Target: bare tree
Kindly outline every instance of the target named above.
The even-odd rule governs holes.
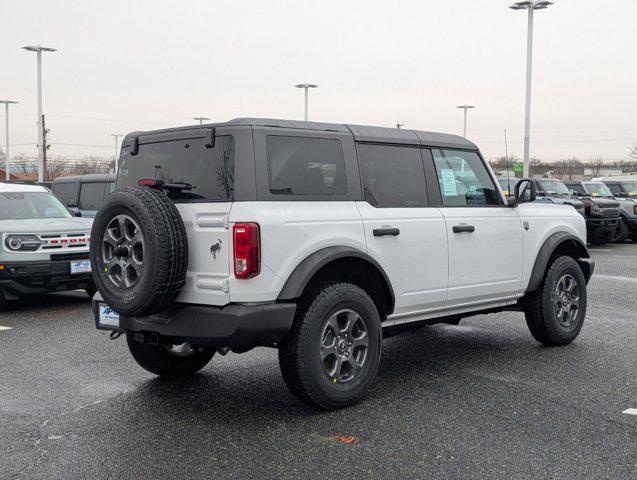
[[[637,143],[635,143],[632,147],[628,147],[629,149],[629,153],[628,155],[629,157],[637,162]]]
[[[36,172],[36,165],[35,160],[29,157],[23,153],[20,153],[12,158],[11,163],[14,170],[15,171],[21,174],[30,174]]]
[[[598,177],[601,175],[601,171],[605,164],[602,157],[600,156],[599,156],[589,160],[588,165],[591,169],[593,178],[594,177]]]

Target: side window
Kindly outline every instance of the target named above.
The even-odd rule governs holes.
[[[114,182],[108,182],[106,185],[106,187],[104,195],[105,197],[114,192],[116,188],[116,183]]]
[[[332,195],[345,194],[347,189],[343,151],[340,141],[332,139],[280,136],[268,136],[266,140],[267,162],[270,192],[274,194],[299,195]]]
[[[424,174],[421,154],[419,148],[394,146],[359,144],[358,149],[360,157],[362,174],[364,186],[365,200],[372,205],[382,207],[421,207],[427,205]]]
[[[436,149],[432,149],[432,154],[440,186],[443,206],[477,206],[502,205],[502,200],[486,167],[476,152]]]
[[[574,194],[577,195],[581,195],[585,196],[588,195],[587,193],[581,184],[570,184],[572,185],[568,185],[569,190]]]
[[[76,201],[76,190],[77,182],[54,182],[52,186],[52,191],[64,204],[68,206],[73,205]]]
[[[105,184],[102,182],[92,182],[90,183],[81,183],[80,187],[79,206],[80,210],[98,210],[103,202]]]

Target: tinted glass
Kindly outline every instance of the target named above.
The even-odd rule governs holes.
[[[433,149],[432,154],[439,180],[443,206],[472,206],[501,205],[502,201],[499,193],[486,167],[477,153],[449,150]]]
[[[235,152],[234,140],[232,136],[220,136],[215,139],[215,148],[205,148],[205,138],[170,141],[139,145],[138,155],[131,156],[129,146],[122,149],[118,178],[118,186],[136,186],[139,179],[159,179],[168,184],[182,184],[184,189],[169,189],[171,198],[178,201],[232,201],[234,192]]]
[[[611,192],[605,184],[597,182],[588,182],[584,184],[587,191],[593,196],[597,196],[608,197],[613,196]]]
[[[623,191],[622,190],[632,196],[637,195],[637,182],[620,182],[621,188],[620,186],[620,191]]]
[[[114,182],[108,182],[107,185],[105,193],[105,197],[106,196],[109,194],[114,192],[116,188],[116,183]]]
[[[48,193],[14,192],[5,192],[0,194],[0,220],[15,219],[59,218],[67,218],[72,216],[56,196]]]
[[[89,183],[80,183],[80,193],[78,207],[82,210],[97,211],[102,204],[104,197],[105,183],[101,182],[93,182]]]
[[[588,195],[588,194],[582,186],[582,185],[578,183],[579,184],[572,184],[568,185],[568,189],[578,195]]]
[[[569,195],[570,193],[569,189],[564,185],[564,183],[558,180],[539,180],[539,182],[546,193],[550,195],[553,194],[562,195]]]
[[[374,206],[389,207],[417,207],[426,205],[426,199],[425,180],[421,155],[419,148],[359,144],[359,151],[362,169],[365,196],[365,200]]]
[[[340,141],[331,139],[280,136],[268,136],[266,140],[267,162],[270,192],[274,194],[315,195],[333,195],[346,193],[346,181],[345,168],[342,147]]]
[[[76,202],[77,186],[77,182],[54,182],[52,186],[52,190],[56,195],[59,198],[68,206],[72,205],[75,206]]]

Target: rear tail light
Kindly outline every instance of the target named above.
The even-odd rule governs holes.
[[[260,236],[259,225],[256,223],[238,223],[233,226],[234,267],[235,277],[241,279],[250,278],[258,275],[260,268]]]

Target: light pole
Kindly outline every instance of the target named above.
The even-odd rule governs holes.
[[[306,83],[301,83],[303,84],[299,84],[295,85],[296,88],[300,88],[304,89],[304,120],[307,121],[308,119],[308,92],[310,88],[318,88],[318,85],[314,84]]]
[[[9,105],[18,103],[17,101],[5,100],[0,100],[0,102],[5,104],[5,136],[6,147],[5,151],[6,159],[5,157],[6,169],[6,180],[9,181],[10,179],[10,152],[9,129]]]
[[[193,117],[193,120],[198,120],[200,125],[202,125],[204,120],[210,120],[210,118],[201,116],[197,117]]]
[[[532,61],[533,27],[533,21],[534,11],[548,8],[553,2],[542,0],[526,0],[513,3],[509,8],[516,10],[522,10],[526,9],[528,11],[527,42],[526,84],[525,99],[525,121],[524,134],[523,177],[529,177],[529,161],[530,139],[530,119],[531,97]]]
[[[123,137],[125,135],[119,134],[111,134],[112,137],[114,137],[115,143],[115,153],[114,160],[115,164],[114,165],[115,172],[117,175],[118,161],[118,152],[119,154],[118,145],[118,139],[119,137]]]
[[[466,137],[467,127],[467,113],[468,109],[472,109],[476,106],[464,104],[466,105],[460,105],[456,107],[456,108],[465,110],[464,111],[464,115],[463,132],[463,137],[467,138]]]
[[[37,140],[39,157],[38,164],[38,181],[41,182],[44,180],[44,149],[46,148],[44,138],[44,130],[42,118],[42,52],[53,52],[57,51],[56,49],[37,45],[39,46],[24,46],[23,49],[37,53],[37,83],[38,105],[38,142]]]

